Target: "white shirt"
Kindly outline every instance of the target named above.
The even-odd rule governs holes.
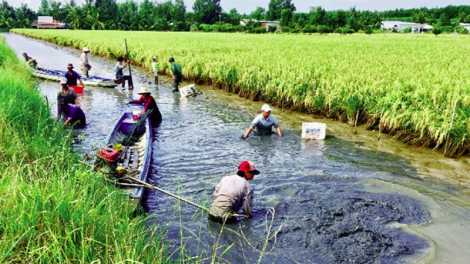
[[[87,55],[85,52],[82,52],[79,59],[79,65],[80,69],[88,69],[87,65],[88,66],[89,65]]]
[[[253,190],[249,182],[243,177],[236,175],[232,175],[223,177],[220,182],[215,188],[213,195],[213,201],[211,205],[210,213],[216,216],[222,216],[222,212],[228,212],[232,211],[236,212],[242,208],[245,215],[251,215],[252,204]]]

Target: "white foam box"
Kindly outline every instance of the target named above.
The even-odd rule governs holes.
[[[185,97],[190,96],[198,92],[197,91],[195,84],[191,84],[180,88],[179,87],[179,91],[182,97]]]
[[[326,135],[326,124],[324,123],[310,122],[303,122],[302,125],[302,138],[305,139],[314,139],[321,140],[325,139]]]

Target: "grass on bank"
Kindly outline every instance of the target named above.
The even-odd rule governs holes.
[[[290,108],[341,120],[352,125],[364,123],[370,129],[378,129],[411,144],[442,148],[448,156],[458,156],[470,153],[470,80],[467,76],[469,68],[470,36],[415,34],[376,34],[370,35],[356,34],[348,36],[333,35],[279,35],[219,34],[156,32],[48,30],[14,29],[14,32],[42,39],[61,45],[79,48],[86,46],[94,53],[112,58],[125,55],[123,44],[126,37],[132,62],[150,70],[151,56],[159,57],[161,72],[169,72],[168,57],[172,56],[182,65],[184,78],[198,82],[204,81],[253,100],[262,100],[283,108]]]
[[[91,173],[89,169],[80,164],[78,156],[72,153],[70,135],[50,118],[48,106],[36,89],[36,85],[25,65],[21,64],[12,50],[0,39],[0,165],[0,234],[0,263],[118,263],[122,262],[145,263],[166,263],[166,245],[158,231],[150,232],[145,225],[145,216],[133,216],[134,207],[129,205],[129,199],[113,186],[106,185],[103,180]]]

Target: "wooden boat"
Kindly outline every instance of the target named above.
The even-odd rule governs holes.
[[[33,71],[33,75],[40,78],[45,79],[57,81],[61,81],[61,78],[64,78],[65,74],[68,71],[56,70],[47,69],[39,67],[38,67]],[[85,86],[89,86],[110,87],[114,87],[118,85],[114,79],[105,78],[94,76],[90,76],[87,78],[81,78]]]
[[[137,119],[137,114],[143,110],[144,106],[136,104],[129,104],[120,118],[117,122],[116,125],[105,141],[106,146],[97,153],[98,158],[95,163],[95,170],[109,175],[110,179],[127,186],[123,188],[130,198],[135,199],[141,199],[144,192],[144,187],[133,187],[133,182],[126,178],[132,177],[146,183],[151,163],[152,153],[152,127],[149,116],[144,116]],[[112,155],[118,155],[117,158]]]

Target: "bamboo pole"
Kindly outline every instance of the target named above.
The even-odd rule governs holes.
[[[130,77],[130,81],[133,85],[134,86],[132,78],[131,68],[129,55],[128,50],[127,44],[127,40],[125,38],[125,42],[126,52],[127,60],[129,61],[128,64],[129,73]]]
[[[133,178],[126,177],[126,179],[139,183],[141,187],[145,187],[151,189],[153,189],[168,195],[174,198],[178,199],[187,203],[203,210],[207,212],[209,211],[208,209],[195,203],[188,200],[179,196],[173,194],[167,191],[161,189],[153,185],[147,183],[143,181]],[[244,217],[248,217],[248,216],[240,214],[230,214],[229,217],[233,216],[235,217],[239,217],[243,216]],[[125,184],[119,183],[117,184],[124,185],[128,185],[130,184]],[[129,186],[137,186],[133,184]]]

